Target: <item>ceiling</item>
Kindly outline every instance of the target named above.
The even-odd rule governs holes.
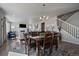
[[[39,21],[40,20],[40,16],[44,16],[42,15],[46,16],[49,16],[49,18],[59,15],[65,13],[75,10],[79,9],[79,4],[77,3],[46,3],[45,5],[47,6],[41,6],[44,4],[41,3],[0,3],[0,8],[2,8],[6,13],[6,17],[10,20],[8,21],[17,22],[24,22],[22,21],[27,22],[30,20],[33,21]]]

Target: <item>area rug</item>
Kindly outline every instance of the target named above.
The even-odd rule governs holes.
[[[59,49],[57,50],[53,50],[52,54],[50,55],[53,56],[73,56],[73,51],[69,51],[65,49]]]
[[[45,51],[45,56],[74,56],[73,51],[69,51],[64,49],[59,49],[57,50],[53,49],[53,53],[52,51],[51,55],[47,55],[50,53],[47,51]],[[10,52],[9,51],[8,56],[27,56],[29,55],[25,54],[14,52]],[[36,56],[36,51],[32,49],[30,52],[30,55],[28,56]]]
[[[48,50],[45,51],[45,55],[43,56],[70,56],[74,56],[73,51],[71,51],[61,48],[63,49],[59,48],[58,49],[58,50],[53,49],[51,55],[49,55],[49,54]],[[36,56],[36,51],[32,49],[30,53],[30,56]],[[40,56],[41,56],[41,55],[40,54]]]
[[[59,45],[58,50],[53,49],[55,48],[54,46],[52,51],[54,51],[50,54],[52,55],[49,55],[50,56],[76,56],[76,54],[74,54],[74,51],[65,49],[64,47],[63,49],[61,45]],[[25,46],[22,44],[21,44],[19,49],[13,49],[10,41],[9,47],[9,51],[12,51],[8,53],[10,54],[9,55],[15,56],[20,55],[28,55],[26,54],[25,53]],[[30,52],[30,56],[36,56],[36,50],[33,48],[31,48]],[[49,54],[48,50],[46,50],[45,55],[46,56],[48,56],[48,54]]]

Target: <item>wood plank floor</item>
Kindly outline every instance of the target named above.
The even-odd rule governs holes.
[[[79,45],[76,45],[71,43],[65,42],[61,42],[63,43],[59,44],[61,47],[65,49],[71,51],[75,51],[72,53],[76,55],[73,56],[79,56]],[[9,48],[8,41],[7,43],[6,41],[0,49],[0,56],[8,56]]]

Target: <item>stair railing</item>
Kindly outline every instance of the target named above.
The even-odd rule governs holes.
[[[57,24],[60,28],[61,26],[61,30],[62,29],[71,35],[78,39],[79,39],[79,28],[67,22],[60,19],[57,19]]]

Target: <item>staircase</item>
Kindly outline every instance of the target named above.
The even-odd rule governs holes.
[[[57,25],[61,27],[62,40],[68,42],[76,44],[79,44],[79,28],[67,22],[60,19],[57,19]]]
[[[65,21],[69,18],[74,14],[79,11],[79,10],[74,10],[76,11],[72,11],[67,13],[62,14],[56,17],[59,18],[60,18],[60,19]]]

